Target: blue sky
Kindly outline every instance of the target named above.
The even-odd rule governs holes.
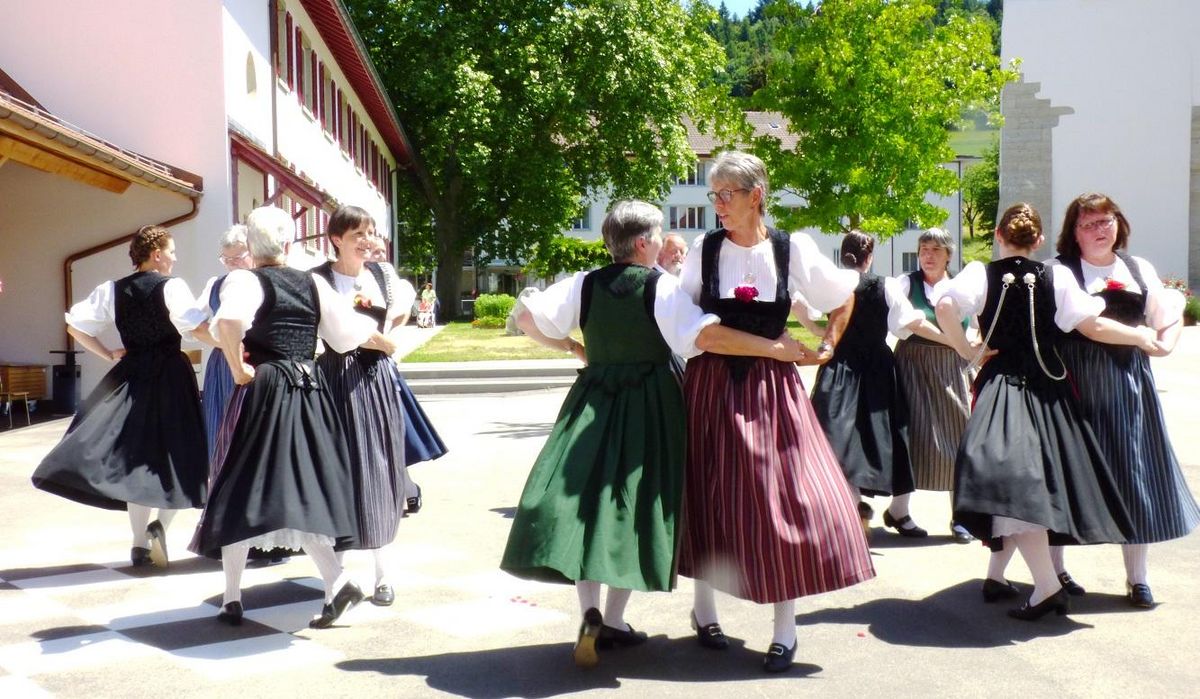
[[[724,0],[725,4],[731,15],[735,15],[740,18],[744,18],[757,3],[757,0]],[[708,0],[715,7],[719,7],[722,0]]]

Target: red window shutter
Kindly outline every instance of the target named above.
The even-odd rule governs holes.
[[[282,71],[289,89],[295,90],[295,73],[293,67],[293,62],[295,53],[294,42],[293,21],[289,12],[285,18],[286,50],[286,55],[281,57]]]
[[[303,106],[305,95],[305,87],[303,78],[304,62],[304,55],[302,35],[300,30],[297,26],[293,32],[294,56],[294,63],[293,67],[294,75],[294,84],[299,102]]]

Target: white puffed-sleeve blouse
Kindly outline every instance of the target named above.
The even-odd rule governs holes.
[[[367,341],[376,330],[375,320],[352,309],[352,300],[339,295],[324,278],[314,274],[320,311],[320,319],[317,331],[318,336],[334,350],[340,353],[348,352]],[[236,320],[241,323],[242,337],[253,325],[254,318],[264,299],[261,284],[253,272],[246,270],[233,270],[227,277],[220,290],[220,307],[214,315],[211,327],[212,334],[220,341],[218,322],[225,319]]]
[[[718,316],[704,313],[681,288],[678,279],[664,273],[659,279],[655,288],[654,319],[665,341],[675,354],[688,358],[701,353],[694,343],[704,327],[721,322]],[[548,337],[560,340],[579,327],[583,282],[587,272],[579,272],[574,275],[556,283],[542,292],[532,294],[523,301],[539,330]]]
[[[1059,265],[1047,267],[1053,284],[1056,305],[1055,322],[1063,332],[1071,332],[1083,321],[1100,315],[1105,307],[1104,301],[1098,297],[1094,297],[1080,289],[1069,269]],[[950,281],[943,297],[953,298],[959,306],[961,317],[977,316],[983,309],[987,297],[988,283],[985,264],[977,260],[968,264],[959,275]],[[1008,303],[1014,301],[1027,303],[1025,287],[1019,282],[1010,287]],[[1013,295],[1013,290],[1019,294]]]

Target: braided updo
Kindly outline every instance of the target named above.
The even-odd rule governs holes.
[[[870,236],[855,229],[845,235],[840,248],[841,262],[844,267],[856,269],[865,262],[867,258],[873,251],[875,240]]]
[[[1006,209],[999,222],[997,228],[1007,243],[1012,247],[1025,249],[1034,247],[1042,233],[1042,222],[1039,214],[1031,205],[1023,202],[1012,205]]]
[[[129,256],[134,266],[139,266],[148,260],[154,251],[166,249],[171,239],[171,234],[167,229],[156,225],[147,225],[139,229],[134,235],[130,245]]]

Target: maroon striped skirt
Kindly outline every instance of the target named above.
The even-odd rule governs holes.
[[[813,411],[794,365],[767,359],[755,359],[744,381],[732,380],[725,360],[720,355],[704,354],[687,362],[684,387],[688,416],[688,443],[683,514],[684,528],[679,560],[679,574],[704,580],[727,594],[760,603],[773,603],[848,587],[875,576],[852,493]]]

